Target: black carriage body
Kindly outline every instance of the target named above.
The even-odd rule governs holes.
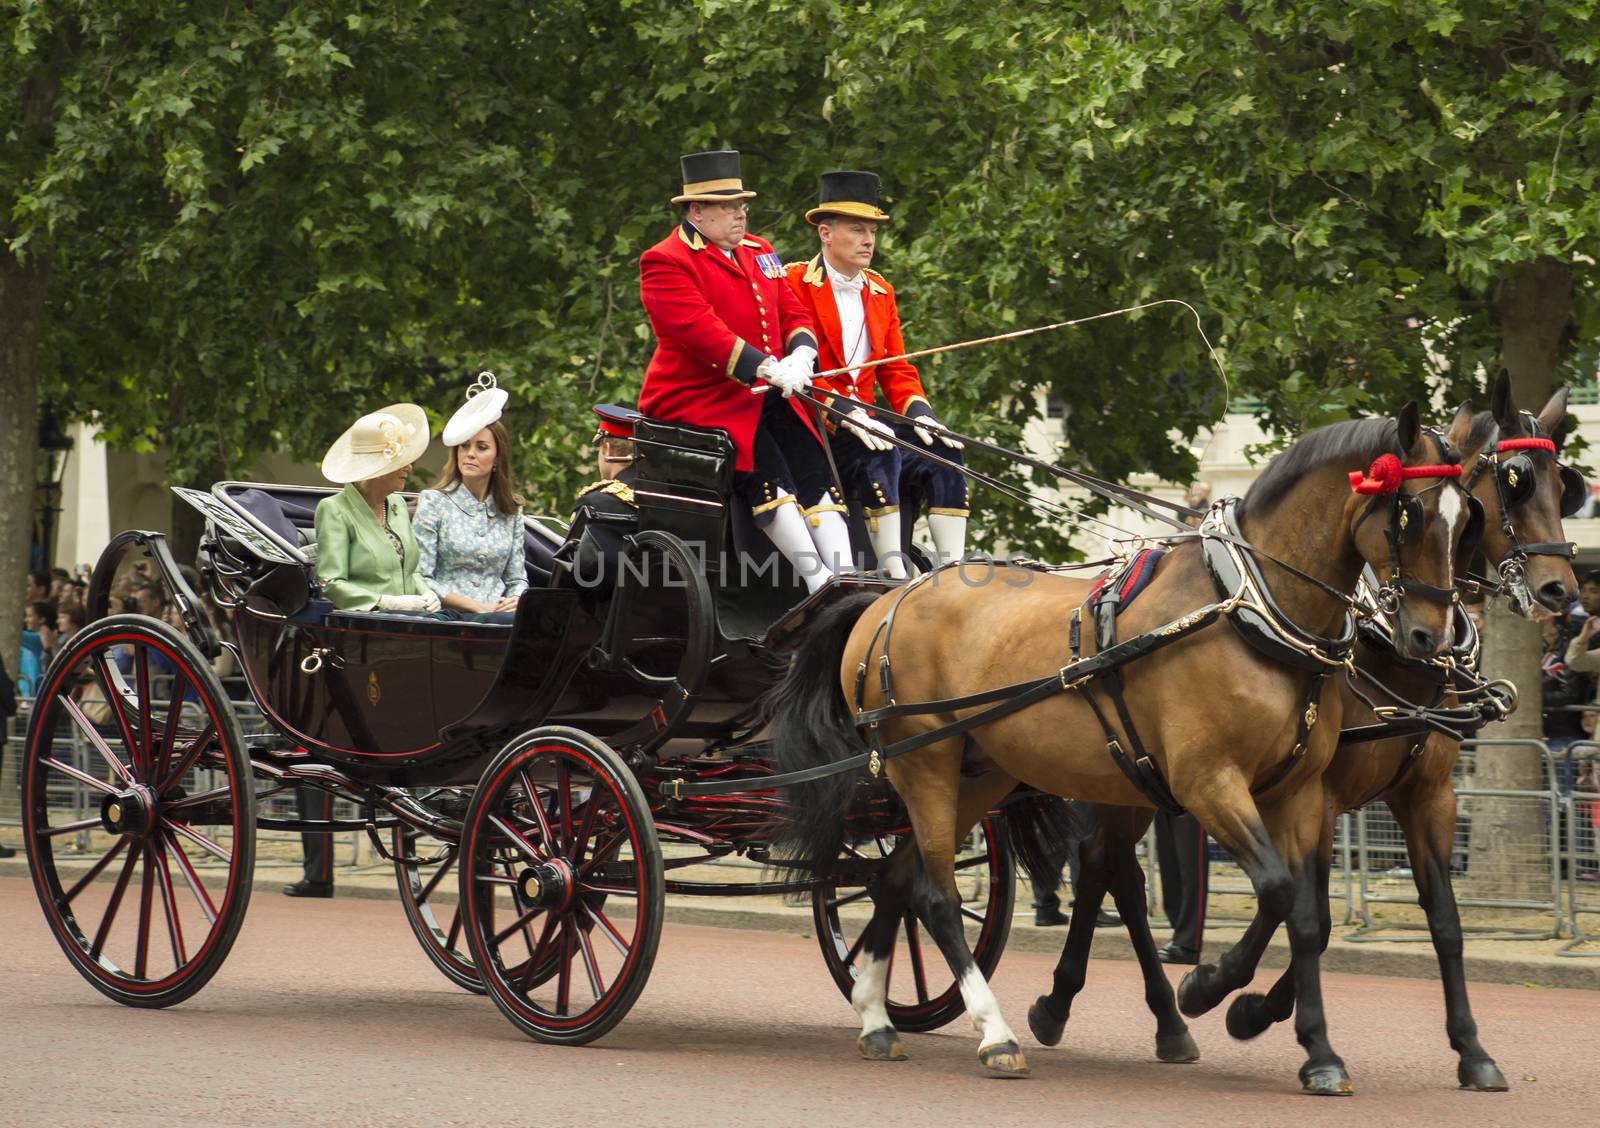
[[[545,722],[581,728],[624,749],[662,731],[667,724],[659,696],[623,671],[600,669],[590,659],[602,633],[609,602],[590,607],[575,589],[538,589],[524,594],[512,627],[335,612],[311,621],[274,620],[238,607],[233,619],[242,664],[253,696],[269,722],[289,743],[338,764],[362,779],[406,786],[472,782],[487,761],[512,735]],[[728,736],[770,679],[769,668],[746,647],[731,647],[717,655],[717,671],[695,695],[690,713],[674,726],[672,735],[706,742]],[[646,604],[636,628],[650,630]]]
[[[315,506],[333,489],[224,482],[207,494],[181,489],[178,494],[209,518],[199,566],[214,599],[229,608],[241,662],[253,698],[289,754],[330,762],[360,781],[393,786],[464,784],[475,780],[488,760],[516,734],[543,723],[571,726],[601,737],[642,768],[658,765],[652,753],[672,737],[694,754],[745,735],[755,702],[778,675],[769,644],[841,593],[880,582],[851,579],[810,600],[793,574],[730,569],[743,530],[727,505],[734,451],[724,433],[641,419],[637,429],[634,495],[639,510],[629,541],[678,562],[674,575],[657,559],[604,589],[587,588],[536,518],[527,534],[529,582],[511,626],[336,610],[319,598],[312,543]]]

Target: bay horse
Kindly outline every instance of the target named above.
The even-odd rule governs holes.
[[[1454,556],[1468,512],[1450,437],[1423,430],[1411,404],[1396,419],[1347,422],[1313,431],[1271,462],[1239,506],[1236,528],[1219,508],[1207,536],[1184,541],[1160,560],[1144,593],[1120,617],[1142,657],[1115,670],[1117,720],[1106,720],[1112,680],[1082,676],[1101,655],[1077,657],[1078,632],[1068,630],[1092,583],[1018,566],[992,567],[978,585],[953,566],[881,596],[842,601],[819,616],[800,641],[790,669],[768,699],[778,771],[819,770],[791,789],[791,808],[775,830],[779,849],[797,864],[821,871],[840,855],[855,781],[826,767],[867,750],[907,807],[914,847],[899,851],[873,888],[874,914],[864,934],[851,1002],[863,1025],[857,1047],[868,1060],[895,1060],[906,1055],[883,1004],[889,959],[905,912],[914,908],[950,966],[979,1037],[979,1061],[1002,1077],[1027,1075],[1027,1061],[967,946],[953,870],[954,850],[982,815],[1021,783],[1044,793],[1130,808],[1168,799],[1195,813],[1249,875],[1266,920],[1289,923],[1295,966],[1296,1022],[1308,1055],[1300,1080],[1310,1093],[1349,1092],[1349,1075],[1328,1040],[1320,993],[1316,861],[1325,805],[1321,776],[1334,751],[1342,712],[1338,695],[1316,698],[1329,673],[1349,658],[1349,599],[1365,564],[1383,570],[1397,586],[1396,637],[1407,656],[1432,657],[1447,644]],[[1252,583],[1223,597],[1213,547],[1248,573],[1243,556],[1259,561]],[[1369,467],[1391,479],[1381,497],[1352,492]],[[1247,622],[1274,634],[1278,648],[1270,658],[1247,639]],[[1017,675],[1033,678],[1026,698],[1005,683]],[[1387,504],[1388,520],[1366,520]]]
[[[1326,894],[1336,816],[1382,796],[1405,834],[1414,877],[1440,965],[1450,1043],[1457,1053],[1460,1086],[1486,1092],[1508,1088],[1503,1074],[1480,1044],[1467,997],[1460,920],[1449,878],[1456,814],[1452,777],[1460,742],[1436,733],[1340,744],[1324,777],[1328,804],[1319,869],[1322,949],[1332,931]],[[1461,438],[1467,490],[1489,519],[1477,546],[1463,542],[1456,564],[1465,573],[1475,550],[1498,568],[1503,592],[1520,614],[1536,602],[1558,612],[1570,604],[1576,585],[1560,520],[1582,500],[1581,479],[1557,463],[1554,450],[1566,412],[1567,391],[1556,392],[1537,417],[1516,407],[1504,373],[1494,387],[1491,411],[1473,416],[1463,408],[1451,430]],[[1149,811],[1099,807],[1098,832],[1082,853],[1074,916],[1049,995],[1040,996],[1029,1012],[1030,1028],[1045,1045],[1059,1042],[1074,997],[1084,985],[1095,917],[1108,890],[1120,910],[1132,900],[1139,909],[1125,917],[1136,951],[1155,948],[1144,912],[1143,876],[1133,850],[1149,824]],[[1438,666],[1402,660],[1388,646],[1363,638],[1357,653],[1358,668],[1400,700],[1427,707],[1446,691]],[[1293,973],[1286,970],[1268,993],[1237,996],[1227,1014],[1227,1029],[1236,1038],[1253,1038],[1294,1011]],[[1177,998],[1190,1016],[1210,1010],[1230,991],[1249,982],[1255,966],[1225,955],[1218,965],[1186,976]],[[1172,993],[1158,963],[1142,959],[1147,999],[1162,1032],[1180,1028]],[[1367,703],[1346,685],[1342,690],[1346,722],[1364,726],[1378,721]]]
[[[1330,861],[1333,818],[1382,797],[1404,833],[1415,882],[1440,966],[1449,1042],[1458,1055],[1457,1075],[1460,1086],[1481,1091],[1503,1091],[1509,1085],[1480,1042],[1468,1000],[1462,953],[1462,927],[1450,880],[1450,861],[1456,828],[1457,803],[1452,780],[1461,742],[1434,732],[1423,741],[1415,736],[1340,746],[1327,773]],[[1464,479],[1489,516],[1481,551],[1497,567],[1512,562],[1516,567],[1501,571],[1513,609],[1525,614],[1533,602],[1563,614],[1577,591],[1561,521],[1584,496],[1571,488],[1572,473],[1558,465],[1554,448],[1566,413],[1567,390],[1558,390],[1537,417],[1517,410],[1504,375],[1495,389],[1492,412],[1474,418]],[[1227,1014],[1227,1030],[1237,1038],[1252,1038],[1293,1012],[1292,980],[1287,973],[1265,994],[1244,994],[1235,999]],[[1423,705],[1440,691],[1438,681],[1382,649],[1364,644],[1357,663],[1404,698]],[[1350,694],[1344,711],[1355,725],[1376,721],[1364,703]],[[1211,1002],[1210,996],[1188,1000],[1180,990],[1179,1003]],[[1324,918],[1323,947],[1331,930],[1331,918]],[[1519,474],[1532,473],[1532,485],[1517,480]]]

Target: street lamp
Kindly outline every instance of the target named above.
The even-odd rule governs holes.
[[[41,411],[37,439],[38,457],[36,461],[36,492],[38,496],[40,539],[40,568],[47,570],[52,567],[56,518],[62,511],[60,504],[64,474],[73,442],[61,427],[53,411],[46,408]]]

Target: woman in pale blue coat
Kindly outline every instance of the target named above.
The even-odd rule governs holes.
[[[419,573],[446,609],[470,616],[496,615],[498,619],[515,610],[520,595],[527,589],[521,498],[515,493],[509,453],[509,434],[498,418],[507,394],[493,386],[493,374],[485,373],[465,406],[457,412],[445,429],[444,441],[451,454],[436,484],[421,493],[412,525],[419,548]]]

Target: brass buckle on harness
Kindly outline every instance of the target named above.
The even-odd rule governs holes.
[[[683,779],[679,777],[662,782],[660,790],[664,796],[675,801],[683,800],[682,789]]]

